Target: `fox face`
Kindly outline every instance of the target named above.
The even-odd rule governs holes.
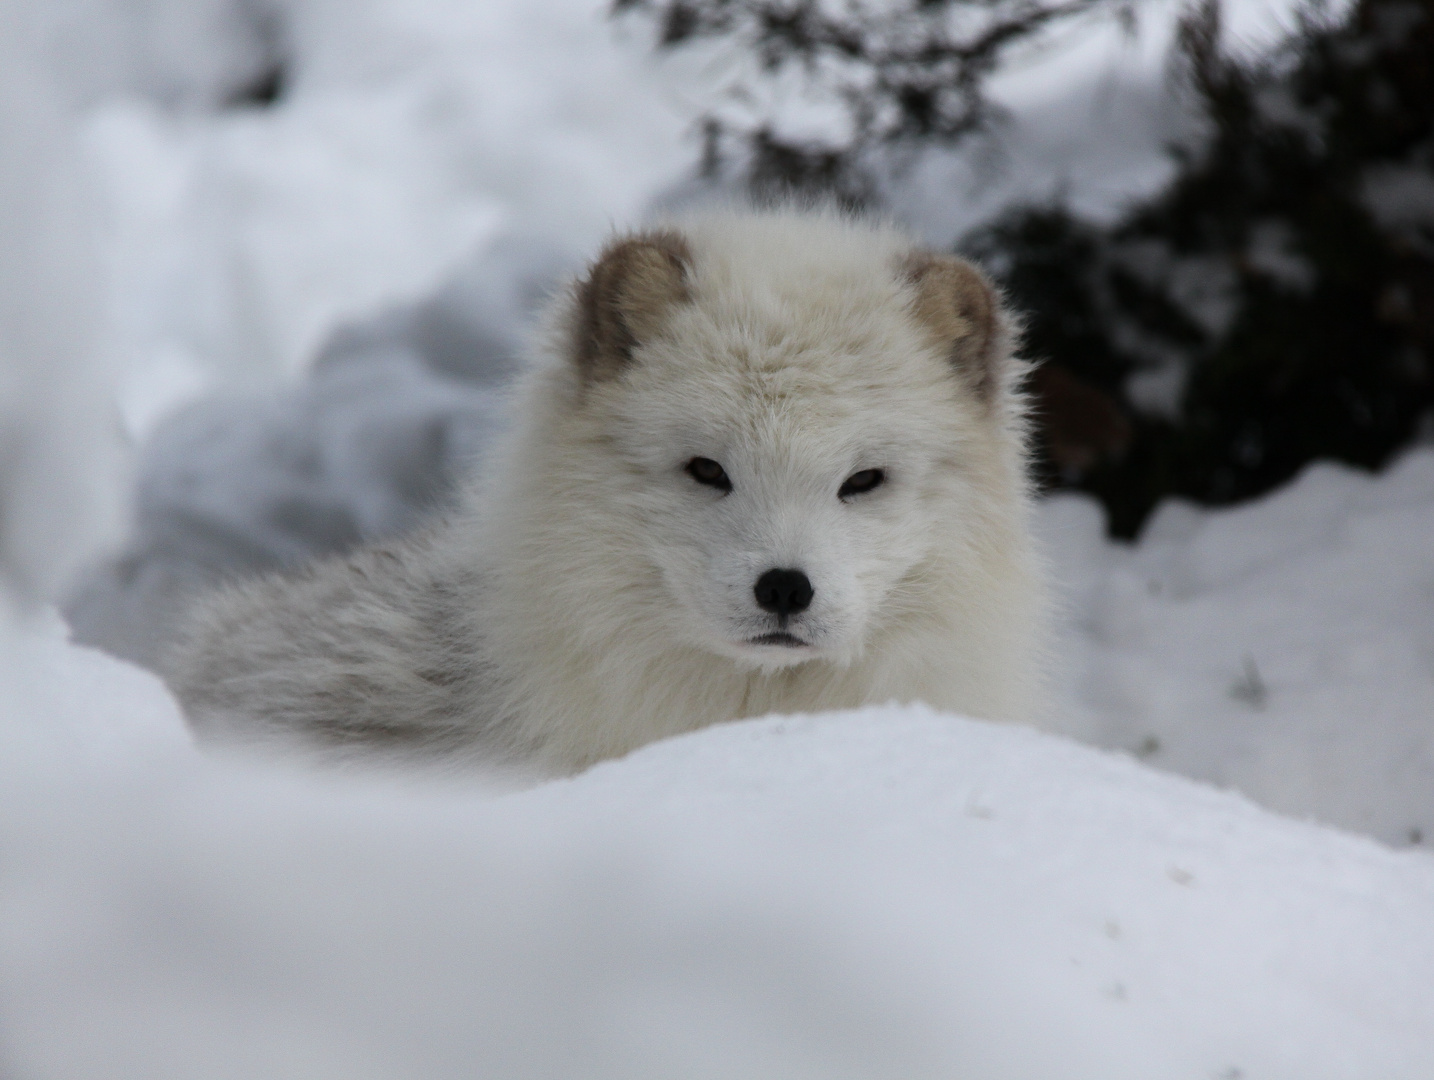
[[[720,242],[667,232],[622,242],[606,251],[581,287],[577,356],[584,378],[580,407],[601,466],[585,480],[608,508],[622,514],[634,534],[623,549],[643,561],[642,600],[665,635],[753,668],[780,669],[820,658],[844,666],[860,659],[874,633],[921,610],[924,562],[936,542],[948,543],[981,514],[968,464],[990,435],[992,374],[982,366],[997,334],[995,299],[978,272],[958,260],[895,249],[881,257],[877,277],[825,272],[819,257],[804,276],[765,279],[746,265],[740,275],[723,263]],[[950,311],[923,311],[942,302]]]

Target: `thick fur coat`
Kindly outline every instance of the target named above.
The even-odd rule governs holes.
[[[1037,701],[1042,594],[1028,530],[1025,429],[1011,322],[984,276],[960,259],[923,252],[899,230],[826,212],[724,213],[616,239],[554,304],[538,354],[514,394],[512,430],[474,479],[458,513],[410,539],[284,575],[237,584],[200,603],[166,671],[198,733],[231,742],[283,737],[340,754],[370,749],[526,764],[544,772],[569,772],[668,735],[742,717],[912,700],[984,718],[1029,719]]]

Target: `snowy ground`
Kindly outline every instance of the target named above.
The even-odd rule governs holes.
[[[1288,487],[1254,503],[1216,513],[1173,501],[1163,504],[1134,547],[1104,541],[1099,511],[1089,500],[1067,496],[1047,503],[1040,519],[1065,597],[1055,728],[1096,745],[1124,749],[1159,767],[1240,790],[1270,808],[1364,832],[1398,846],[1434,840],[1434,616],[1434,447],[1414,450],[1378,478],[1332,464],[1314,465]]]
[[[480,780],[307,775],[200,758],[162,685],[140,669],[65,642],[66,627],[35,604],[115,531],[122,442],[97,419],[112,389],[131,435],[145,437],[139,514],[122,557],[92,580],[75,622],[142,655],[176,592],[221,570],[275,564],[404,527],[501,422],[493,400],[537,293],[607,229],[679,187],[693,149],[681,137],[704,71],[645,62],[645,40],[603,24],[595,2],[317,1],[288,3],[293,92],[275,109],[215,110],[212,103],[263,59],[263,41],[233,29],[260,6],[219,0],[66,0],[68,64],[48,82],[20,0],[0,0],[0,423],[0,1076],[22,1080],[200,1077],[965,1077],[1426,1080],[1434,1067],[1434,859],[1419,849],[1434,827],[1434,449],[1416,450],[1378,479],[1322,465],[1260,503],[1217,513],[1166,505],[1136,547],[1107,543],[1092,503],[1061,498],[1040,514],[1062,600],[1050,736],[911,709],[754,721],[666,742],[567,782],[508,792]],[[1152,2],[1146,40],[1098,37],[1003,88],[1022,118],[1004,180],[943,201],[939,169],[915,182],[904,211],[940,243],[997,196],[1065,182],[1091,207],[1158,180],[1166,114],[1152,90],[1170,6]],[[108,239],[96,253],[54,222],[82,220],[78,156],[98,172]],[[1235,21],[1257,38],[1286,6],[1246,3]],[[1074,140],[1085,114],[1116,130]],[[1269,810],[1361,831],[1405,851]]]
[[[1434,859],[1265,813],[1246,801],[1050,736],[908,709],[747,722],[668,741],[569,781],[504,795],[429,782],[304,777],[242,768],[195,756],[157,684],[117,661],[31,638],[32,706],[80,706],[90,727],[19,746],[14,716],[0,734],[0,838],[8,869],[0,889],[0,1068],[22,1080],[447,1076],[568,1077],[961,1077],[1084,1080],[1239,1077],[1417,1079],[1434,1073]]]

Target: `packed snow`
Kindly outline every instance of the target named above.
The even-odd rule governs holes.
[[[741,722],[660,743],[571,780],[518,789],[498,777],[324,773],[199,755],[165,687],[141,668],[70,642],[53,600],[85,557],[100,559],[68,610],[81,634],[147,661],[186,591],[225,573],[284,564],[405,528],[434,506],[502,423],[501,386],[540,296],[607,228],[680,191],[694,147],[682,139],[703,69],[650,61],[644,35],[603,21],[598,3],[65,1],[46,8],[0,1],[0,762],[0,1075],[18,1080],[446,1076],[1176,1078],[1425,1079],[1434,1069],[1434,860],[1422,849],[1434,828],[1434,448],[1416,448],[1377,478],[1322,464],[1261,502],[1217,512],[1167,503],[1135,546],[1110,543],[1093,502],[1062,496],[1038,515],[1060,601],[1048,733],[903,708]],[[1157,50],[1105,38],[1006,91],[1029,135],[1012,184],[1063,175],[1094,202],[1116,196],[1058,141],[1103,49],[1149,104]],[[1123,191],[1159,175],[1155,121],[1116,133]],[[293,83],[274,107],[219,108],[279,53],[291,60]],[[118,555],[97,556],[120,533],[127,432],[141,442],[134,526]],[[1252,36],[1289,6],[1242,5]],[[963,210],[921,220],[936,235],[988,195],[974,188]],[[109,223],[95,247],[82,224],[97,212]],[[906,211],[919,218],[932,189],[913,189]],[[263,19],[283,12],[282,49]]]
[[[16,746],[16,716],[5,725],[0,825],[8,872],[0,885],[0,987],[6,1076],[48,1078],[508,1076],[513,1077],[952,1077],[1158,1080],[1183,1077],[1420,1078],[1434,1070],[1429,991],[1434,982],[1434,859],[1272,815],[1241,799],[1046,735],[907,708],[745,722],[670,740],[571,780],[500,794],[452,781],[306,776],[199,758],[157,683],[118,662],[54,641],[29,644],[37,693],[87,709],[93,727],[128,724],[127,746],[101,755]]]
[[[4,589],[30,601],[55,593],[92,555],[95,545],[118,538],[123,527],[127,455],[113,412],[105,370],[96,356],[102,289],[99,258],[91,239],[96,210],[82,177],[77,146],[65,137],[66,103],[30,47],[19,8],[0,6],[0,581]]]
[[[1134,547],[1107,542],[1097,505],[1068,495],[1047,501],[1040,520],[1063,592],[1057,729],[1094,744],[1128,751],[1159,767],[1234,788],[1273,809],[1368,833],[1398,846],[1434,841],[1434,618],[1434,448],[1418,448],[1376,478],[1332,463],[1311,466],[1288,487],[1254,503],[1213,513],[1173,499],[1160,507]]]

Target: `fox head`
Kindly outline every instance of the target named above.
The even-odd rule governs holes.
[[[846,666],[860,657],[881,627],[923,616],[934,588],[932,556],[973,542],[992,513],[992,484],[1020,487],[1018,378],[1011,328],[994,290],[980,272],[959,258],[923,252],[894,230],[809,216],[776,215],[701,222],[626,236],[610,243],[572,290],[557,328],[566,390],[552,428],[563,449],[547,469],[568,545],[591,545],[590,580],[570,585],[603,592],[648,633],[756,668],[779,669],[820,659]]]

